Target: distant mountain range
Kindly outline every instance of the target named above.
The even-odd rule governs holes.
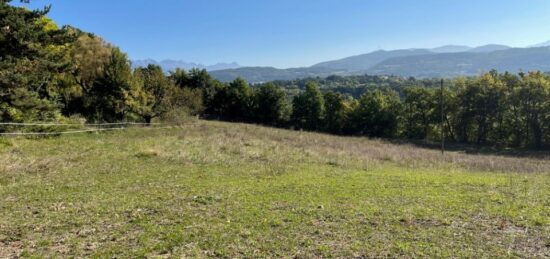
[[[187,62],[178,60],[171,60],[167,59],[167,60],[158,61],[151,59],[146,59],[142,60],[132,60],[132,67],[144,67],[150,64],[158,65],[162,67],[164,71],[168,72],[169,71],[173,71],[177,68],[180,68],[188,70],[194,68],[205,69],[209,71],[213,71],[218,70],[239,68],[241,66],[235,62],[229,63],[219,63],[212,65],[206,65],[194,63]]]
[[[331,75],[355,75],[360,74],[383,75],[393,75],[407,77],[413,76],[419,78],[468,76],[475,75],[495,69],[502,72],[506,71],[515,73],[520,71],[541,70],[546,72],[550,71],[550,41],[523,48],[514,48],[504,45],[492,44],[475,47],[456,45],[448,45],[430,49],[379,50],[368,53],[320,63],[307,67],[282,69],[271,67],[242,67],[235,63],[220,63],[208,66],[200,64],[174,60],[157,61],[150,59],[133,61],[133,67],[155,64],[160,66],[166,71],[172,71],[179,67],[188,70],[192,68],[207,69],[215,79],[226,82],[241,77],[252,83],[264,82],[276,80],[287,80],[311,77],[325,77]]]
[[[377,64],[364,72],[370,74],[377,74],[407,76],[412,76],[421,78],[432,77],[450,77],[475,75],[495,69],[502,72],[506,71],[515,73],[521,71],[528,71],[535,70],[550,71],[550,47],[540,47],[536,48],[514,48],[485,52],[465,52],[432,54],[404,57],[391,58]]]
[[[228,81],[241,77],[251,82],[263,82],[277,80],[284,80],[318,76],[366,74],[377,75],[394,75],[408,77],[412,76],[417,78],[469,76],[475,75],[495,69],[499,71],[505,71],[514,72],[535,70],[550,71],[550,41],[525,48],[514,48],[504,45],[492,44],[476,47],[472,47],[456,45],[449,45],[431,49],[407,49],[386,51],[380,50],[365,54],[348,57],[341,59],[319,63],[309,67],[284,69],[279,69],[271,67],[244,67],[212,71],[211,74],[216,78],[222,81]]]
[[[535,44],[527,47],[545,47],[550,46],[550,41],[545,41],[547,42],[541,42],[543,43]]]
[[[460,52],[464,52],[468,51],[472,49],[472,47],[460,45],[446,45],[444,46],[443,46],[435,48],[429,50],[430,52],[439,53],[449,53]]]
[[[312,67],[321,67],[334,69],[341,70],[345,70],[351,72],[368,70],[370,68],[383,61],[391,58],[413,56],[429,54],[434,53],[430,51],[425,49],[407,49],[405,50],[400,50],[388,51],[380,50],[365,54],[354,56],[349,57],[337,60],[324,62],[313,65]]]

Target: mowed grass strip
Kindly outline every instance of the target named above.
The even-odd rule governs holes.
[[[181,257],[423,257],[549,257],[550,251],[550,160],[450,153],[443,158],[435,151],[407,145],[394,145],[382,141],[282,130],[249,125],[202,121],[197,124],[175,129],[152,130],[132,129],[122,132],[83,134],[42,139],[0,138],[0,257],[64,257],[68,256],[127,257]]]

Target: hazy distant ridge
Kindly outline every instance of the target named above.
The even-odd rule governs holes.
[[[472,47],[456,45],[448,45],[431,49],[379,50],[364,54],[319,63],[309,67],[300,68],[280,69],[269,67],[242,67],[235,69],[226,69],[214,71],[210,73],[216,78],[223,81],[230,81],[237,77],[242,77],[251,82],[260,82],[276,80],[285,80],[317,76],[365,74],[382,75],[395,75],[407,77],[412,76],[421,78],[430,77],[445,77],[468,76],[474,75],[494,69],[501,71],[517,72],[533,70],[550,71],[550,46],[550,42],[533,45],[540,47],[517,48],[496,44],[492,44],[476,47]]]
[[[162,67],[164,71],[172,71],[176,69],[176,68],[180,68],[188,70],[194,68],[205,69],[209,71],[213,71],[218,70],[239,68],[241,66],[235,62],[229,63],[217,63],[213,65],[205,65],[197,63],[187,62],[179,60],[166,60],[158,61],[151,59],[145,59],[143,60],[133,60],[132,65],[134,68],[139,66],[144,67],[150,64],[158,65]]]

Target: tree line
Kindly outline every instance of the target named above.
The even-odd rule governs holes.
[[[252,95],[236,95],[245,99],[229,102],[255,105],[242,110],[249,110],[248,117],[243,112],[237,117],[226,114],[221,118],[225,119],[274,125],[283,125],[291,128],[326,132],[334,134],[390,138],[399,138],[440,141],[443,130],[446,141],[505,147],[528,147],[535,148],[550,147],[550,77],[540,72],[535,72],[515,74],[492,71],[476,77],[447,80],[443,91],[435,87],[405,87],[402,96],[392,89],[376,89],[366,91],[358,98],[329,90],[322,92],[314,82],[307,82],[304,90],[289,100],[284,96],[282,89],[271,83],[261,85],[254,91],[241,80],[235,80],[232,84],[243,93],[257,93]],[[258,120],[258,113],[273,115]],[[265,104],[261,102],[262,97],[270,101]]]
[[[303,81],[290,95],[280,82],[251,85],[239,78],[229,83],[223,83],[211,77],[206,70],[193,69],[189,71],[178,69],[169,73],[154,65],[132,69],[127,54],[95,35],[69,26],[59,27],[45,16],[49,8],[33,11],[11,6],[7,0],[0,0],[0,61],[0,122],[57,121],[84,120],[88,122],[115,122],[124,121],[151,122],[155,120],[174,120],[186,115],[198,115],[208,118],[338,134],[388,138],[402,138],[439,141],[443,132],[447,141],[507,147],[550,147],[550,77],[540,72],[512,74],[493,71],[476,77],[447,80],[443,92],[432,85],[438,80],[425,80],[421,85],[394,89],[401,79],[389,76],[391,87],[375,87],[377,81],[384,85],[384,77],[328,78],[324,80],[335,84],[329,89],[320,89],[316,80]],[[335,82],[350,80],[369,82],[369,87],[364,89],[361,94],[342,91]],[[413,77],[403,81],[416,82]]]

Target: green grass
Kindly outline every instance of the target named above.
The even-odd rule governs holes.
[[[550,250],[550,160],[450,153],[443,158],[435,151],[359,138],[349,138],[274,129],[248,125],[201,121],[197,124],[175,129],[142,129],[96,134],[83,134],[44,139],[0,138],[0,256],[45,257],[91,256],[98,257],[323,257],[549,257]]]

